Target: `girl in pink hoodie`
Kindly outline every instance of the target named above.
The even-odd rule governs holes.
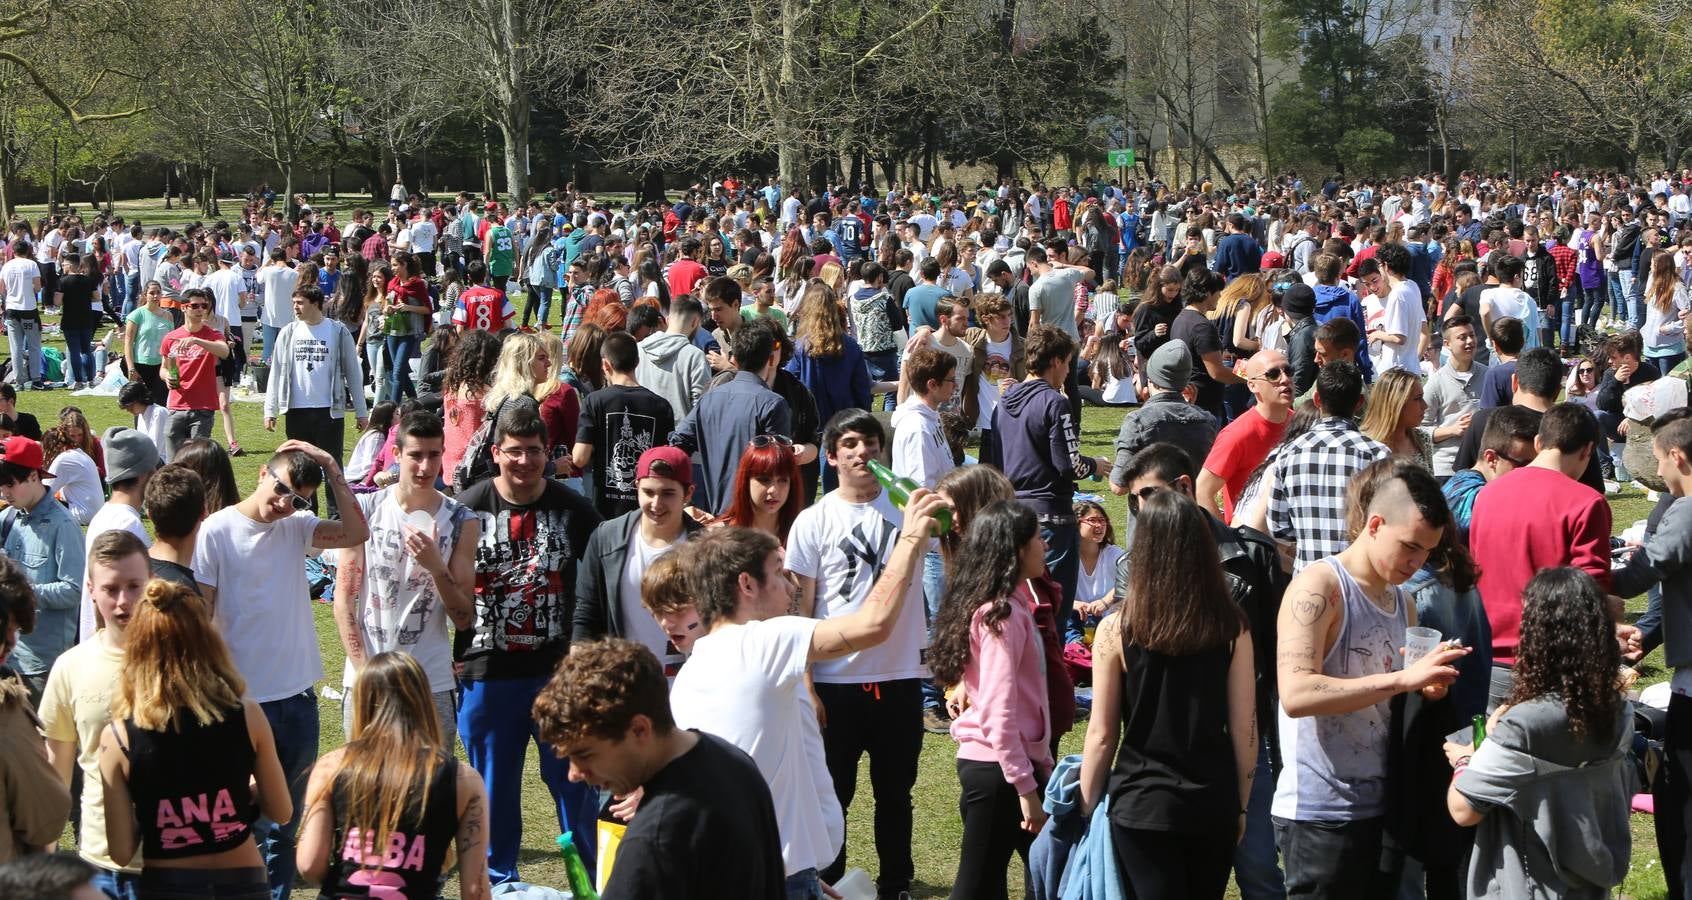
[[[1012,851],[1022,854],[1025,865],[1029,846],[1046,818],[1041,805],[1043,786],[1053,767],[1043,645],[1036,628],[1032,605],[1016,595],[1018,585],[1045,572],[1044,547],[1035,513],[1016,501],[996,501],[974,518],[949,573],[947,591],[935,628],[929,663],[937,680],[946,685],[962,684],[969,706],[952,721],[951,732],[958,745],[957,766],[961,788],[960,807],[964,828],[952,898],[1007,898],[1006,872]]]

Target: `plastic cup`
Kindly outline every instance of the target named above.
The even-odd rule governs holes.
[[[846,900],[869,900],[876,896],[876,889],[869,875],[862,868],[852,868],[832,887]]]
[[[406,524],[432,537],[434,536],[434,516],[425,510],[415,510],[407,514],[405,521]]]
[[[1442,634],[1437,630],[1421,626],[1407,627],[1404,660],[1404,667],[1407,668],[1437,649],[1442,639]]]

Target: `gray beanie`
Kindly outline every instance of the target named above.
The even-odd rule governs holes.
[[[1180,392],[1189,384],[1192,369],[1191,355],[1185,342],[1178,339],[1172,339],[1153,352],[1148,361],[1147,378],[1152,385],[1163,389]]]
[[[148,435],[132,428],[113,426],[102,435],[106,467],[106,479],[108,484],[114,484],[153,472],[160,466],[160,455],[157,447]]]

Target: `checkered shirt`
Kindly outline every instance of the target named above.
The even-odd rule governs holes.
[[[1351,420],[1339,417],[1324,418],[1309,430],[1280,449],[1272,465],[1273,487],[1268,506],[1268,524],[1275,539],[1296,542],[1295,572],[1311,563],[1344,550],[1351,543],[1346,518],[1346,491],[1351,477],[1375,461],[1391,455],[1387,446],[1364,435]]]

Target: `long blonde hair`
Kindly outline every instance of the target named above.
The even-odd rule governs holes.
[[[1414,394],[1419,394],[1422,389],[1421,381],[1415,374],[1403,369],[1393,369],[1381,374],[1370,391],[1368,405],[1360,429],[1365,435],[1390,447],[1396,438],[1403,409]]]
[[[565,348],[559,335],[549,330],[543,330],[535,334],[549,358],[546,382],[536,386],[534,395],[537,401],[543,401],[553,392],[562,387],[561,375],[565,362]],[[569,437],[573,442],[574,436]]]
[[[148,583],[125,634],[125,660],[111,704],[113,720],[133,719],[142,729],[159,731],[181,726],[184,716],[190,716],[201,726],[223,721],[226,715],[241,708],[245,685],[202,599],[185,586],[155,578]]]
[[[350,693],[351,731],[336,779],[345,779],[343,795],[347,799],[346,826],[374,838],[373,846],[383,847],[407,811],[427,809],[434,768],[451,757],[441,747],[442,726],[430,692],[427,677],[414,657],[402,651],[388,651],[371,658],[360,671]]]
[[[1231,331],[1238,303],[1243,300],[1250,303],[1250,316],[1255,316],[1263,307],[1271,302],[1272,296],[1262,276],[1253,272],[1236,277],[1224,288],[1216,305],[1208,314],[1212,321],[1225,324]]]
[[[813,357],[836,357],[844,353],[846,330],[845,318],[832,287],[820,281],[812,281],[806,290],[796,313],[795,337],[807,354]]]
[[[557,385],[556,377],[550,378],[550,384],[538,384],[532,376],[532,365],[536,357],[546,349],[542,340],[534,334],[519,332],[506,336],[500,351],[491,385],[482,402],[489,412],[497,410],[502,402],[512,397],[524,395],[540,400]],[[556,372],[557,358],[554,354],[548,370]]]
[[[1653,257],[1649,274],[1651,291],[1650,302],[1660,313],[1670,313],[1673,309],[1676,290],[1680,283],[1674,266],[1673,253],[1660,251]]]

